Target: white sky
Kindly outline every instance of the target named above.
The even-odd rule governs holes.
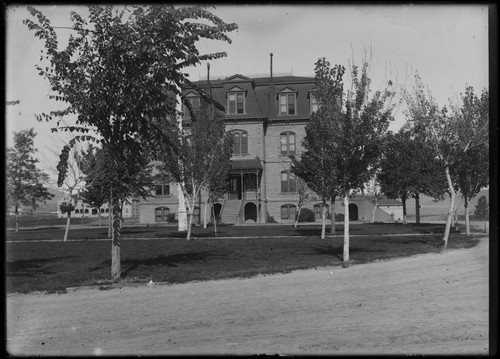
[[[406,87],[413,82],[412,72],[416,69],[440,105],[446,105],[449,98],[453,98],[465,89],[466,84],[473,86],[478,93],[488,85],[488,9],[485,5],[258,5],[217,5],[208,9],[226,22],[238,24],[239,29],[229,34],[233,44],[218,42],[199,42],[200,53],[224,51],[228,54],[227,58],[211,62],[211,79],[217,75],[228,76],[238,73],[249,75],[269,73],[270,53],[273,53],[273,73],[291,72],[295,75],[314,76],[314,64],[319,57],[325,57],[332,65],[341,64],[348,68],[348,61],[354,57],[356,63],[361,64],[362,48],[371,48],[372,76],[372,89],[378,89],[381,84],[390,80]],[[54,123],[38,123],[33,114],[52,111],[58,103],[48,101],[49,89],[48,82],[39,76],[35,68],[43,44],[21,21],[30,17],[25,6],[8,6],[6,12],[6,101],[21,100],[20,105],[6,106],[6,145],[11,146],[12,132],[34,127],[38,135],[35,141],[42,164],[55,167],[58,159],[51,149],[56,151],[62,147],[62,142],[68,135],[50,133]],[[69,15],[72,10],[84,16],[88,12],[85,6],[35,5],[50,19],[52,26],[71,26]],[[206,76],[206,63],[189,71],[192,81]],[[405,119],[399,110],[396,121],[390,128],[396,130]],[[71,30],[59,30],[61,44]]]

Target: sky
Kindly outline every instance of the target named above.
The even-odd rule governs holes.
[[[208,10],[227,23],[236,23],[239,29],[228,34],[232,43],[217,41],[200,41],[197,47],[201,54],[224,51],[228,57],[210,62],[210,78],[230,76],[236,74],[251,76],[270,74],[270,53],[273,53],[273,74],[292,74],[296,76],[314,76],[314,64],[318,58],[325,57],[332,65],[339,64],[347,68],[353,63],[360,65],[364,59],[369,59],[373,90],[380,89],[389,79],[404,89],[412,85],[414,71],[418,71],[419,75],[439,104],[444,105],[464,91],[466,85],[473,86],[477,93],[488,86],[488,6],[482,5],[293,5],[216,5]],[[21,101],[16,105],[6,105],[6,147],[12,146],[12,132],[34,127],[37,134],[35,145],[41,166],[54,178],[59,151],[70,135],[50,132],[55,123],[38,123],[34,115],[56,109],[58,104],[49,100],[50,89],[48,81],[39,76],[35,68],[43,45],[21,21],[30,17],[25,5],[6,7],[6,101]],[[71,26],[70,12],[75,11],[83,16],[88,13],[86,6],[70,5],[34,5],[49,18],[53,26]],[[206,62],[188,71],[191,80],[195,81],[207,76]],[[395,111],[396,119],[389,129],[396,130],[404,123],[404,109],[399,105]],[[58,34],[61,45],[67,41],[70,30],[59,29]]]

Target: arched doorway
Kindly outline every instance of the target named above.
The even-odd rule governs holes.
[[[350,205],[349,203],[349,220],[352,221],[357,221],[358,219],[358,206],[355,204],[351,203]]]
[[[256,222],[257,222],[257,207],[254,203],[250,202],[244,206],[244,221],[250,219]]]

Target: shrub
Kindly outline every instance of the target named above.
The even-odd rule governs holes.
[[[315,222],[315,216],[313,211],[307,208],[302,208],[299,217],[299,222]]]
[[[266,212],[266,223],[276,223],[278,222],[274,219],[275,218],[268,213],[270,212]]]
[[[489,208],[487,200],[485,196],[484,195],[479,198],[478,202],[475,207],[475,210],[474,215],[478,218],[484,219],[488,218],[489,214]]]

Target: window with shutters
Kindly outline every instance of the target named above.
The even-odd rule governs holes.
[[[281,219],[285,220],[286,219],[295,219],[296,213],[296,206],[291,204],[281,205]]]

